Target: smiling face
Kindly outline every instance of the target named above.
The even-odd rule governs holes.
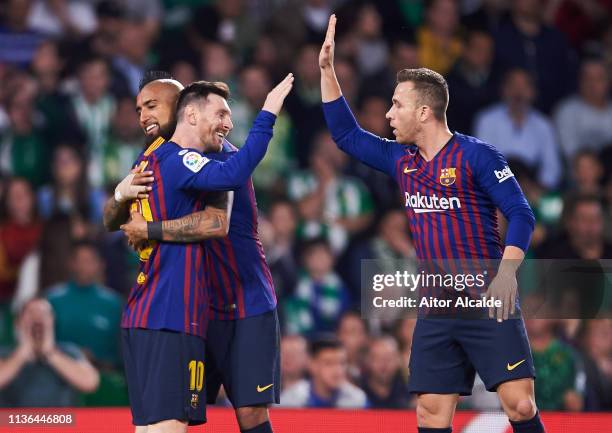
[[[223,141],[233,127],[231,116],[231,111],[226,99],[216,94],[209,94],[205,101],[200,99],[199,108],[197,111],[197,122],[198,134],[202,143],[203,143],[205,152],[220,152],[223,148]]]
[[[166,139],[170,138],[175,128],[176,124],[175,108],[180,89],[174,84],[161,81],[154,81],[145,86],[138,95],[136,101],[136,110],[139,116],[139,122],[145,136],[147,145],[151,143],[158,137],[161,136]]]

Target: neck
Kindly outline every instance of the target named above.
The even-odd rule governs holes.
[[[608,106],[608,101],[606,97],[604,96],[603,98],[597,97],[585,97],[583,98],[586,103],[591,106],[597,109],[604,109]]]
[[[525,118],[527,113],[527,109],[524,108],[519,106],[515,106],[509,105],[508,110],[510,117],[515,124],[520,126],[523,122]]]
[[[515,24],[520,31],[524,34],[528,36],[533,36],[537,35],[540,29],[540,22],[537,18],[533,17],[515,15],[514,20]]]
[[[548,333],[538,335],[529,335],[531,345],[533,349],[540,351],[546,350],[553,340],[553,336]]]
[[[201,152],[204,152],[206,147],[196,132],[194,128],[190,128],[186,125],[177,125],[175,132],[170,140],[178,145],[183,148],[188,148],[195,149]]]
[[[323,384],[313,379],[312,384],[313,390],[315,395],[322,399],[329,400],[332,396],[334,391]]]
[[[384,398],[388,397],[391,391],[391,381],[379,378],[371,377],[368,380],[368,385],[373,392],[378,396]]]
[[[452,136],[452,135],[445,121],[444,123],[440,123],[430,128],[423,128],[423,129],[417,138],[415,143],[419,149],[422,156],[428,161],[434,158],[437,153],[442,149]]]

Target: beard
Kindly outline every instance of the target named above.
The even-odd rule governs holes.
[[[169,140],[174,133],[176,126],[176,118],[170,120],[166,125],[160,125],[159,135],[145,135],[145,143],[147,147],[154,142],[158,137],[162,137],[165,140]]]

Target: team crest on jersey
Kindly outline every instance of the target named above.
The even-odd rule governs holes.
[[[196,152],[192,151],[187,153],[183,155],[183,163],[187,168],[195,173],[199,172],[209,161],[209,159],[203,156]]]
[[[146,275],[142,272],[140,272],[137,278],[137,282],[139,285],[143,284],[146,280]]]
[[[196,409],[198,405],[199,399],[199,398],[198,394],[192,393],[191,400],[191,407],[194,409]]]
[[[440,179],[440,183],[445,186],[449,186],[455,183],[456,179],[456,170],[455,166],[450,168],[445,168],[441,169]]]

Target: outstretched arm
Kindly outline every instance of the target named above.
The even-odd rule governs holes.
[[[147,222],[139,215],[135,214],[130,222],[121,226],[127,237],[130,245],[136,245],[147,240],[153,240],[165,242],[192,243],[212,238],[225,237],[229,231],[234,192],[221,192],[214,194],[213,199],[208,202],[205,210],[172,220],[152,222]]]
[[[319,65],[321,73],[321,90],[324,115],[329,129],[335,142],[340,149],[369,166],[395,177],[396,162],[404,153],[404,147],[397,143],[377,136],[360,128],[343,96],[334,68],[334,57],[336,16],[331,14],[325,40],[322,46],[319,57]]]

